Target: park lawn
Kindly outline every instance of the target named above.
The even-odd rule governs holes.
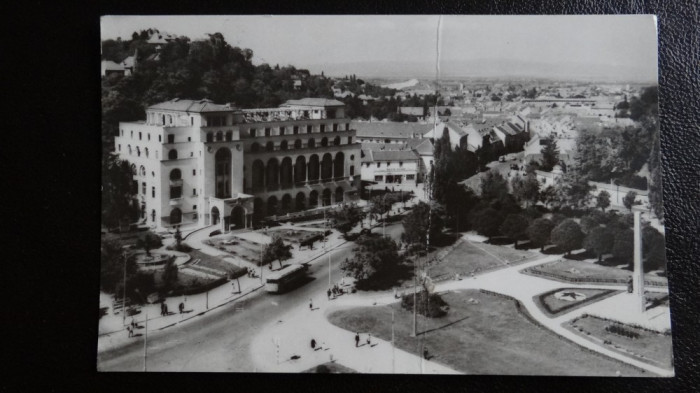
[[[524,250],[516,250],[510,247],[492,245],[480,243],[473,243],[469,241],[462,241],[441,261],[430,268],[430,276],[436,278],[443,276],[453,276],[457,273],[464,276],[500,266],[503,267],[509,266],[504,262],[512,263],[524,261],[536,256],[538,254]]]
[[[669,369],[673,369],[672,362],[672,339],[671,335],[665,335],[661,333],[651,332],[646,330],[623,324],[624,328],[639,334],[638,338],[634,339],[614,333],[605,331],[605,327],[614,323],[594,316],[583,316],[563,325],[569,330],[589,340],[600,344],[601,341],[609,341],[612,345],[606,345],[607,348],[629,356],[631,351],[637,359],[646,363]],[[582,328],[584,332],[578,331],[575,327]],[[592,339],[593,337],[599,340]]]
[[[192,275],[182,271],[178,271],[177,287],[186,288],[197,287],[216,280],[212,278],[210,279],[198,276]],[[164,282],[162,278],[163,270],[159,270],[154,273],[154,278],[156,288],[161,288]]]
[[[560,288],[553,291],[534,296],[533,299],[540,310],[549,316],[554,317],[564,313],[567,313],[591,303],[596,302],[613,295],[621,293],[620,291],[601,289],[575,288]],[[587,298],[577,301],[569,301],[557,299],[554,294],[563,290],[584,294]]]
[[[286,243],[299,243],[303,239],[307,237],[312,234],[317,233],[316,231],[311,231],[300,229],[277,228],[268,230],[267,234],[271,236],[277,233]]]
[[[432,360],[468,374],[535,375],[568,375],[613,376],[618,369],[624,376],[643,376],[642,371],[625,364],[585,350],[532,323],[517,311],[514,300],[487,294],[473,289],[459,292],[450,292],[441,296],[451,306],[446,316],[432,320],[419,316],[418,323],[418,339],[410,337],[412,322],[412,313],[402,309],[398,303],[389,306],[352,308],[338,311],[329,315],[330,322],[349,331],[369,332],[384,340],[391,341],[392,308],[395,313],[395,340],[398,348],[417,355],[422,354],[421,341],[425,339],[425,345]],[[469,303],[470,299],[478,300],[478,304]]]
[[[329,373],[337,373],[335,374],[342,373],[346,374],[353,373],[357,373],[357,371],[348,367],[342,365],[334,362],[327,362],[320,365],[314,367],[310,369],[304,371],[301,373],[318,373],[317,367],[322,366],[328,367]]]
[[[220,250],[242,259],[251,263],[257,263],[260,258],[260,245],[245,239],[235,237],[234,240],[238,243],[229,245],[223,244],[223,241],[230,240],[232,239],[214,239],[210,240],[212,246]]]
[[[235,274],[241,270],[246,268],[239,267],[225,261],[219,256],[212,256],[201,252],[196,250],[192,250],[189,254],[193,261],[199,258],[200,262],[196,265],[207,267],[225,272],[228,274]]]
[[[589,262],[563,259],[561,260],[540,265],[530,268],[533,270],[554,274],[567,278],[580,279],[589,279],[593,282],[602,279],[611,279],[618,280],[625,283],[633,274],[629,270],[603,266]],[[645,274],[645,280],[648,280],[663,283],[667,283],[667,278],[649,274]]]

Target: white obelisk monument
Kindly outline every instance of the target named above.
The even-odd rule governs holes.
[[[634,261],[633,284],[633,294],[639,299],[639,309],[642,313],[646,311],[646,302],[644,294],[644,273],[642,263],[642,246],[641,223],[641,213],[650,211],[640,206],[634,206],[632,209],[634,216]]]

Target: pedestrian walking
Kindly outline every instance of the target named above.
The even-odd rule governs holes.
[[[136,324],[133,318],[133,316],[131,320],[131,325],[132,329],[136,327]]]
[[[164,309],[164,313],[166,316],[170,314],[169,313],[168,309],[167,304],[163,303]]]
[[[331,289],[329,288],[327,291],[327,296],[330,301],[331,292]]]
[[[360,338],[359,333],[356,333],[355,338],[355,346],[358,347],[359,345]]]
[[[315,350],[316,344],[316,343],[315,339],[312,338],[310,343],[311,347],[311,348]]]
[[[309,305],[309,309],[312,310],[313,310],[313,306],[312,299],[310,299]]]
[[[184,310],[184,303],[182,302],[180,302],[179,307],[179,313],[182,314],[183,314]]]
[[[160,312],[161,316],[163,316],[165,315],[164,303],[162,303],[160,304],[161,314]]]
[[[131,326],[127,326],[128,336],[129,338],[133,337],[133,330]]]
[[[368,346],[371,346],[371,333],[368,333],[368,335],[366,341]]]

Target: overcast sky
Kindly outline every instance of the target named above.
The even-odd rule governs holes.
[[[554,73],[576,76],[625,78],[635,80],[651,81],[657,78],[657,48],[655,19],[648,15],[614,16],[442,16],[423,15],[405,16],[363,16],[106,16],[101,19],[102,39],[121,37],[129,40],[133,32],[152,27],[171,34],[187,36],[193,40],[206,37],[206,33],[221,32],[231,45],[254,50],[254,63],[290,64],[317,72],[325,70],[327,74],[354,72],[360,75],[394,73],[401,76],[434,74],[439,47],[441,74],[446,75],[476,75],[491,76],[525,74],[545,77]]]

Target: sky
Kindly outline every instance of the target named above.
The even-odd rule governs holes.
[[[656,19],[650,15],[584,16],[463,16],[413,15],[409,16],[357,15],[335,15],[331,16],[104,16],[101,21],[102,39],[117,38],[130,39],[132,32],[152,27],[164,32],[196,39],[205,38],[207,33],[221,32],[230,45],[253,49],[254,63],[289,64],[318,73],[324,70],[327,75],[341,75],[353,73],[367,77],[423,77],[436,74],[439,63],[440,77],[459,76],[523,76],[546,77],[551,75],[591,78],[608,78],[647,82],[657,80],[657,54]]]

